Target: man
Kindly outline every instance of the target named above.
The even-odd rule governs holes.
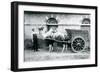
[[[32,29],[32,39],[33,47],[32,47],[34,51],[38,51],[38,40],[36,32],[35,33],[34,29]]]

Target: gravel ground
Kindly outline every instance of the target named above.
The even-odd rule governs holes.
[[[25,50],[24,55],[24,60],[25,62],[34,61],[47,61],[51,60],[49,61],[60,60],[67,60],[80,59],[88,59],[90,55],[88,52],[76,53],[71,53],[70,51],[64,52],[60,52],[52,51],[54,52],[49,52],[46,50],[40,50],[36,52],[35,52],[32,50]]]

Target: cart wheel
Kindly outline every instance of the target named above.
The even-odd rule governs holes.
[[[72,46],[72,50],[77,53],[80,52],[84,51],[85,47],[85,41],[80,35],[79,37],[75,37],[72,41],[72,45],[70,46]]]

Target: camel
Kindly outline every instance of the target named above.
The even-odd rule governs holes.
[[[46,32],[43,30],[42,29],[43,32],[42,33],[44,41],[46,39],[52,39],[54,40],[49,40],[49,52],[53,51],[54,47],[53,49],[53,43],[56,42],[60,42],[58,41],[63,42],[66,38],[68,36],[66,31],[64,30],[66,29],[62,29],[62,32],[57,29],[56,31],[51,28],[50,29],[50,30]],[[64,52],[65,48],[67,51],[67,44],[65,43],[63,43],[63,47],[62,52]],[[57,38],[60,37],[61,39],[61,40]]]

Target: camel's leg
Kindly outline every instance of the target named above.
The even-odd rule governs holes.
[[[62,52],[64,52],[65,46],[65,44],[63,44],[63,47]]]
[[[50,44],[49,44],[49,51],[50,53],[52,49],[52,45]]]
[[[53,45],[52,47],[52,52],[53,50]]]
[[[65,49],[66,47],[66,52],[68,49],[68,45],[66,43]]]

